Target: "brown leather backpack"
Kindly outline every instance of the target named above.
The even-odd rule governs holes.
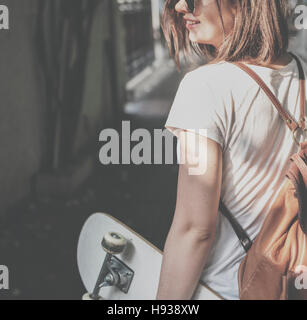
[[[297,62],[300,80],[300,110],[301,114],[298,124],[283,108],[272,92],[255,72],[242,63],[233,63],[246,72],[255,80],[268,96],[293,134],[294,141],[299,145],[299,151],[289,159],[289,166],[284,183],[264,222],[261,229],[254,242],[251,241],[247,234],[222,202],[220,202],[220,209],[223,214],[230,222],[247,254],[241,263],[238,273],[239,295],[241,300],[274,300],[307,299],[307,179],[307,141],[299,143],[296,138],[297,129],[306,131],[306,112],[305,77],[303,68],[299,60],[295,55],[291,54]]]

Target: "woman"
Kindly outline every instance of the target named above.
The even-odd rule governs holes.
[[[200,279],[224,299],[239,299],[237,277],[238,269],[245,252],[226,218],[218,210],[220,198],[251,238],[255,239],[272,204],[284,180],[289,158],[298,149],[291,133],[268,98],[253,79],[231,62],[239,61],[245,63],[261,77],[292,116],[298,119],[300,113],[298,68],[296,62],[288,52],[288,0],[209,0],[181,1],[167,0],[163,18],[163,29],[171,51],[179,67],[179,51],[183,51],[187,57],[194,53],[211,59],[211,63],[199,67],[185,76],[180,85],[165,126],[178,137],[181,157],[187,157],[188,161],[181,161],[179,168],[177,201],[174,217],[165,245],[157,299],[191,299]],[[200,170],[198,174],[191,174],[191,163],[200,168],[205,165],[205,170]],[[197,141],[201,152],[194,153],[195,144],[188,141]],[[199,156],[205,153],[205,158]],[[305,72],[307,67],[303,64]]]

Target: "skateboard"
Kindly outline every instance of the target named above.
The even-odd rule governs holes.
[[[155,300],[158,286],[162,261],[162,251],[117,219],[108,214],[102,213],[95,213],[88,218],[83,227],[79,238],[77,250],[77,261],[80,274],[83,283],[87,291],[82,298],[84,300]],[[215,292],[200,282],[195,290],[192,300],[223,300]]]

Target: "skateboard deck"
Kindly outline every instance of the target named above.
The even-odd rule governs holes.
[[[83,226],[78,242],[77,255],[77,262],[81,278],[85,287],[90,295],[93,291],[95,286],[101,279],[97,281],[99,274],[101,274],[102,266],[107,265],[103,262],[114,255],[103,249],[102,242],[105,234],[112,233],[116,233],[122,236],[126,239],[126,245],[122,252],[115,254],[115,258],[119,259],[126,269],[124,276],[129,274],[130,284],[121,287],[125,292],[117,286],[104,286],[99,289],[99,295],[102,299],[111,300],[155,300],[158,286],[162,261],[162,251],[124,224],[115,218],[105,213],[97,213],[90,216]],[[217,294],[200,282],[191,300],[223,300]],[[117,275],[113,273],[112,280]],[[104,273],[103,279],[106,273]]]

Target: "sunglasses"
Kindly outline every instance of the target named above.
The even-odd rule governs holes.
[[[185,0],[187,4],[188,8],[190,12],[194,12],[195,8],[195,4],[196,0]],[[217,0],[202,0],[202,4],[205,6],[209,5],[210,4],[215,1]]]
[[[194,12],[195,6],[195,0],[186,0],[187,5],[190,12]]]

